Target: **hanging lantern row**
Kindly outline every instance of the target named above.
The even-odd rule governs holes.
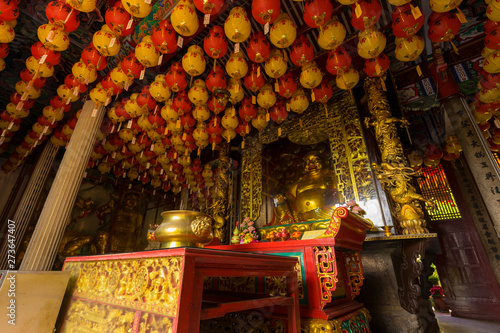
[[[19,0],[14,1],[12,0],[0,0],[0,72],[4,70],[6,66],[4,58],[6,58],[9,52],[9,48],[8,43],[12,42],[15,37],[15,33],[14,28],[16,25],[19,12],[18,8]]]

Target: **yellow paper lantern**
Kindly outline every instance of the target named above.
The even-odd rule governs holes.
[[[436,12],[441,13],[447,12],[454,9],[460,5],[462,1],[463,0],[430,0],[429,3],[432,11]]]
[[[110,102],[110,98],[111,98],[109,94],[105,89],[96,87],[91,90],[89,95],[91,99],[97,106],[106,105]]]
[[[49,24],[45,24],[38,27],[37,34],[39,39],[45,47],[51,50],[60,52],[65,51],[69,47],[70,41],[66,32],[63,30],[58,29],[55,25]]]
[[[424,41],[421,37],[417,36],[412,36],[403,39],[396,47],[395,52],[395,56],[398,60],[406,62],[416,60],[421,53],[424,49],[425,45]]]
[[[491,2],[487,7],[486,14],[488,18],[489,19],[495,22],[499,22],[500,20],[500,8],[494,5],[494,2]]]
[[[200,75],[205,71],[206,65],[206,61],[204,57],[204,52],[202,48],[196,45],[191,45],[188,49],[187,53],[183,56],[182,61],[182,66],[185,71],[191,76],[196,76]]]
[[[323,27],[319,33],[317,41],[320,47],[326,50],[330,50],[334,49],[343,43],[346,35],[346,30],[343,24],[338,21],[339,20],[334,19],[328,23]]]
[[[12,123],[11,121],[1,120],[0,118],[0,129],[4,130],[8,130],[11,132],[16,132],[19,130],[20,126],[19,124]],[[1,130],[0,132],[2,132]]]
[[[283,52],[278,49],[274,49],[271,53],[269,57],[265,62],[265,70],[266,74],[272,78],[276,79],[280,77],[286,73],[287,69],[287,63],[283,56]]]
[[[248,65],[244,57],[244,54],[240,51],[236,53],[231,53],[229,60],[226,63],[225,67],[226,71],[231,78],[240,79],[246,76],[246,75],[248,71]]]
[[[493,49],[487,48],[489,47],[484,47],[481,53],[482,57],[485,59],[491,54],[495,52],[495,50]]]
[[[490,90],[485,89],[481,89],[476,95],[481,102],[486,103],[497,103],[497,102],[500,98],[500,89],[488,89]]]
[[[94,11],[96,7],[96,0],[66,0],[66,3],[75,9],[79,11],[89,13]]]
[[[227,128],[222,131],[221,136],[228,142],[234,138],[235,138],[236,134],[236,132],[235,130],[231,128]]]
[[[74,64],[72,68],[72,73],[76,79],[82,83],[88,84],[94,82],[97,78],[97,72],[94,66],[90,64],[88,65],[83,62],[80,59],[80,61]]]
[[[305,93],[303,89],[299,88],[292,96],[289,101],[290,109],[294,112],[301,114],[308,108],[309,104],[309,100]]]
[[[389,3],[394,6],[401,6],[407,3],[411,2],[411,0],[388,0]]]
[[[351,66],[351,67],[342,73],[339,73],[336,78],[336,82],[338,87],[341,89],[345,90],[349,90],[355,87],[359,81],[359,75],[358,71]]]
[[[12,103],[8,103],[6,107],[6,109],[7,113],[13,117],[18,118],[24,118],[28,116],[30,112],[29,109],[23,108],[17,110],[17,105],[16,105]]]
[[[314,61],[312,61],[302,66],[302,71],[300,75],[300,82],[303,87],[308,89],[312,89],[316,87],[321,83],[323,76],[321,72]]]
[[[114,84],[115,84],[121,88],[123,88],[128,84],[133,81],[121,67],[114,67],[109,74],[110,77]]]
[[[36,74],[40,77],[45,78],[53,76],[54,72],[54,70],[53,66],[46,63],[40,64],[39,65],[39,60],[32,56],[31,56],[27,58],[26,62],[26,66],[32,75],[33,74],[38,73]]]
[[[271,27],[269,35],[271,41],[276,47],[281,48],[285,48],[291,45],[295,41],[297,34],[295,25],[288,15],[289,14],[281,13],[278,18]]]
[[[4,70],[6,65],[4,59],[2,58],[0,58],[0,72]]]
[[[500,71],[500,66],[493,62],[492,59],[495,53],[492,54],[491,54],[485,59],[484,60],[482,66],[483,70],[487,72],[492,74],[499,73]]]
[[[258,130],[259,132],[263,130],[268,125],[269,121],[265,119],[267,119],[266,115],[267,111],[263,108],[259,107],[257,111],[257,115],[256,117],[252,119],[252,126]]]
[[[199,106],[206,105],[208,101],[209,96],[208,91],[206,88],[206,85],[204,81],[200,79],[198,79],[194,81],[192,86],[188,92],[188,97],[191,102],[192,103],[196,106]]]
[[[93,42],[94,46],[100,55],[107,57],[114,56],[119,53],[121,46],[120,40],[112,33],[104,28],[108,25],[104,25],[102,29],[94,33],[93,38]]]
[[[229,102],[234,105],[242,101],[244,97],[244,91],[241,84],[240,80],[237,80],[233,78],[230,78],[229,83],[227,89],[230,93]]]
[[[64,84],[61,84],[57,89],[57,93],[60,98],[64,101],[67,102],[68,98],[71,102],[76,102],[79,98],[79,94],[75,95],[73,94],[74,90],[72,88],[68,87]]]
[[[223,117],[222,116],[221,122],[222,126],[226,129],[232,129],[234,130],[239,124],[238,117],[236,112],[234,108],[230,107],[232,108],[227,108]]]
[[[43,114],[49,121],[56,120],[54,121],[59,121],[63,119],[64,117],[64,115],[62,111],[58,109],[54,109],[51,105],[47,106],[43,109]]]
[[[28,85],[26,82],[22,81],[18,81],[15,87],[16,91],[19,95],[23,96],[25,92],[27,93],[27,97],[30,99],[36,99],[40,96],[41,92],[41,89],[33,86],[28,90]]]
[[[147,16],[148,16],[151,11],[153,3],[152,1],[147,2],[143,0],[122,0],[121,2],[126,11],[131,15],[138,18],[143,18]],[[73,0],[76,1],[80,1],[78,0]]]
[[[251,33],[251,24],[244,9],[240,7],[234,7],[230,12],[226,20],[224,25],[224,29],[225,33],[229,40],[235,43],[239,43],[243,42],[248,39]]]
[[[47,136],[51,134],[52,133],[52,129],[50,127],[39,124],[41,123],[36,122],[32,127],[32,130],[38,134],[41,135]]]
[[[195,7],[191,2],[189,6],[185,2],[174,7],[170,16],[171,22],[173,27],[175,31],[181,35],[186,37],[191,36],[197,31],[199,26],[199,22]]]
[[[386,38],[384,34],[380,32],[374,27],[369,28],[358,33],[358,40],[359,38],[357,49],[358,53],[362,58],[367,59],[373,58],[378,56],[384,49],[386,45]]]
[[[206,129],[206,124],[203,122],[198,122],[196,126],[196,128],[193,132],[193,138],[194,138],[196,142],[201,141],[207,141],[209,137],[209,135]],[[199,146],[198,143],[197,146]]]
[[[176,122],[179,117],[178,113],[172,108],[172,101],[170,98],[165,104],[165,105],[161,110],[161,115],[164,120],[169,121]]]
[[[15,32],[12,26],[8,24],[8,22],[1,20],[0,21],[0,43],[9,43],[13,41],[15,37]]]
[[[204,106],[196,106],[193,110],[193,117],[199,122],[203,122],[209,119],[210,117],[210,112],[209,108],[203,105]]]
[[[124,107],[127,112],[132,118],[136,118],[141,116],[144,112],[144,109],[138,105],[136,101],[137,95],[137,93],[135,93],[130,96],[129,100],[125,103]]]
[[[157,81],[155,80],[150,86],[149,92],[154,99],[158,102],[163,102],[167,100],[171,96],[171,92],[169,88],[166,84],[164,80],[162,81]],[[157,77],[159,76],[161,75],[157,75]]]
[[[153,67],[158,65],[160,54],[156,49],[154,45],[150,36],[149,35],[143,37],[142,41],[136,46],[135,51],[135,56],[138,61],[145,67]]]
[[[276,102],[277,98],[270,84],[265,84],[261,89],[258,94],[257,97],[257,102],[259,106],[265,109],[268,109],[272,107]]]

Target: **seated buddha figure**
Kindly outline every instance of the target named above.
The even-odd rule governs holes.
[[[304,158],[304,173],[299,179],[288,186],[287,191],[288,204],[293,212],[294,219],[298,222],[313,220],[329,219],[335,207],[339,202],[335,175],[332,171],[324,167],[324,162],[317,152],[310,152]],[[282,220],[276,222],[283,224]]]

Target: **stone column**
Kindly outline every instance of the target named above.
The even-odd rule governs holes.
[[[88,161],[93,148],[97,132],[101,124],[105,111],[105,107],[96,107],[94,102],[86,101],[61,163],[40,216],[23,260],[19,270],[39,271],[50,270],[54,261],[70,215],[75,202]]]
[[[449,119],[455,133],[458,138],[461,145],[468,164],[477,186],[482,194],[482,198],[492,220],[497,236],[500,237],[500,171],[492,155],[488,145],[476,124],[471,110],[463,98],[459,97],[455,97],[448,100],[442,105]]]
[[[34,212],[37,203],[44,186],[51,167],[59,147],[53,145],[51,141],[48,139],[36,163],[36,165],[31,175],[18,206],[12,218],[15,223],[15,227],[13,235],[15,240],[15,252],[17,253],[23,238],[24,234]],[[0,269],[5,269],[9,268],[7,264],[8,262],[8,243],[4,242],[0,250]]]

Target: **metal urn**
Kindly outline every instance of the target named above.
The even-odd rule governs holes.
[[[213,239],[212,218],[208,215],[200,212],[187,210],[174,210],[161,213],[163,220],[161,224],[155,231],[155,239],[161,243],[160,247],[161,249],[187,246],[196,247],[202,247]]]

